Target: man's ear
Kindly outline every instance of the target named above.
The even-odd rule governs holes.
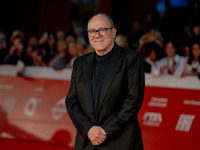
[[[112,29],[113,38],[115,39],[117,31],[117,29],[115,28]]]

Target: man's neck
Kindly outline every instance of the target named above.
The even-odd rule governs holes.
[[[114,46],[114,42],[113,44],[109,46],[106,50],[102,50],[96,51],[96,54],[100,56],[103,56],[110,52],[113,48]]]

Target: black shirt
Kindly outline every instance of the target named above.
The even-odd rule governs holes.
[[[98,111],[98,106],[101,93],[101,91],[103,83],[107,70],[110,60],[112,52],[112,50],[106,54],[102,56],[98,56],[96,53],[95,56],[93,67],[92,82],[93,104],[94,104],[94,112],[96,117],[95,118],[96,121],[98,114],[97,115]]]

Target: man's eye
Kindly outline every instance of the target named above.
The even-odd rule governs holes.
[[[96,32],[94,31],[96,30],[90,30],[87,32],[92,33]]]
[[[98,30],[102,31],[106,31],[106,29],[104,28]]]

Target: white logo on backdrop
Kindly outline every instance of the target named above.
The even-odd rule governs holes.
[[[189,132],[193,121],[195,119],[195,115],[182,114],[179,116],[179,120],[178,121],[175,129],[176,131]]]
[[[24,111],[25,115],[29,116],[33,116],[36,110],[38,104],[42,102],[42,99],[38,100],[35,98],[30,98],[26,103],[24,109]]]
[[[162,114],[160,113],[150,112],[146,112],[143,117],[143,125],[148,126],[152,126],[159,127],[161,122],[162,122]]]
[[[9,113],[7,112],[11,112],[14,108],[16,104],[16,98],[13,96],[9,96],[11,97],[8,97],[4,100],[3,107],[2,107],[4,112]]]
[[[0,84],[0,89],[11,90],[13,89],[13,85],[5,84]]]
[[[167,105],[168,99],[166,98],[164,98],[152,97],[150,102],[147,104],[151,107],[163,107],[163,108],[167,107]]]
[[[67,114],[66,113],[65,100],[65,98],[64,98],[60,100],[59,100],[52,109],[52,111],[51,109],[53,119],[57,120],[63,117],[63,115]]]
[[[189,105],[200,106],[200,101],[194,100],[184,100],[183,104],[184,102],[184,105]]]
[[[43,92],[44,90],[44,88],[42,87],[35,87],[35,91],[38,92]]]

